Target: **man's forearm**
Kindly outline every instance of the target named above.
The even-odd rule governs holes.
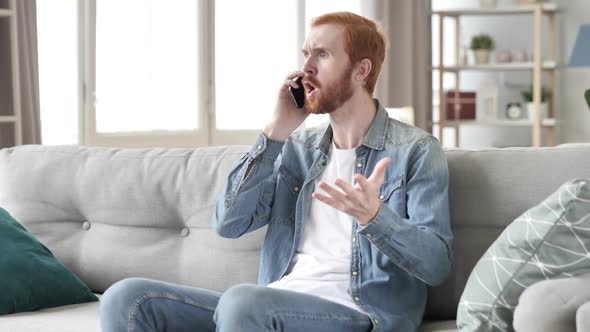
[[[265,210],[273,199],[276,180],[276,175],[274,164],[282,149],[283,143],[269,140],[261,134],[257,142],[242,159],[241,163],[236,166],[230,173],[226,187],[217,202],[214,223],[217,233],[224,237],[235,238],[245,233],[261,227],[265,224],[262,217],[269,214]],[[254,225],[253,220],[259,221]]]

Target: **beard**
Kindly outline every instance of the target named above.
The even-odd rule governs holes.
[[[352,97],[353,91],[351,79],[351,75],[354,67],[350,64],[343,72],[341,76],[333,82],[324,86],[320,85],[318,81],[311,79],[309,81],[318,91],[311,97],[306,96],[305,100],[304,109],[308,114],[327,114],[336,110]]]

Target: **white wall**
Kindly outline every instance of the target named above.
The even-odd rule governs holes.
[[[583,99],[583,86],[590,88],[590,69],[565,69],[557,71],[555,112],[559,123],[556,135],[556,143],[580,141],[590,141],[590,114]],[[470,37],[479,33],[488,33],[493,36],[496,42],[496,51],[505,49],[511,51],[523,48],[528,49],[528,55],[532,58],[533,15],[520,16],[484,16],[462,17],[461,25],[462,45],[469,45]],[[474,90],[486,82],[495,82],[499,91],[498,108],[499,117],[504,117],[505,107],[508,102],[523,102],[519,92],[526,88],[532,80],[532,72],[506,72],[502,73],[462,72],[461,77],[461,90]],[[531,146],[531,127],[499,127],[461,126],[461,147],[469,148],[480,146]],[[556,2],[565,11],[557,15],[556,30],[557,60],[567,64],[579,24],[583,22],[590,23],[590,0],[562,0]],[[433,9],[479,7],[479,0],[433,0]],[[513,0],[498,0],[498,6],[510,6]],[[445,63],[452,63],[453,55],[445,53]],[[546,18],[543,22],[543,37],[547,36]],[[434,35],[433,52],[437,53],[436,41],[439,35]],[[438,55],[433,53],[433,61],[438,64]],[[543,44],[543,55],[547,55],[546,44]],[[471,62],[473,56],[469,54]]]
[[[571,68],[564,68],[560,73],[557,83],[558,87],[556,101],[559,106],[559,120],[562,122],[558,128],[558,138],[562,143],[571,142],[586,142],[590,141],[590,111],[584,100],[583,94],[586,89],[590,89],[590,67],[583,68],[579,67],[573,67]],[[556,1],[563,10],[561,17],[561,36],[563,48],[561,50],[564,61],[567,65],[569,61],[579,27],[581,23],[590,24],[590,0],[560,0]]]

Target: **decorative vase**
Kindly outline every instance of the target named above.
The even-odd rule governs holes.
[[[524,62],[528,61],[527,49],[521,49],[514,52],[513,60],[516,62]]]
[[[530,102],[526,104],[527,106],[528,120],[533,121],[534,121],[534,114],[535,110],[533,102]],[[540,109],[541,118],[543,119],[547,118],[548,114],[548,106],[547,102],[543,102],[542,104],[541,102],[541,111]]]
[[[475,50],[474,51],[475,63],[478,64],[487,64],[489,63],[490,55],[490,50],[484,49],[477,49]]]
[[[496,53],[496,62],[501,63],[508,63],[512,61],[512,57],[511,53],[507,50],[501,50]]]

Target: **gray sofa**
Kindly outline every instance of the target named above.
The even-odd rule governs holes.
[[[7,210],[54,253],[58,259],[85,282],[93,292],[100,294],[116,281],[129,277],[144,277],[221,291],[237,283],[256,283],[259,252],[264,235],[264,228],[237,240],[224,239],[216,235],[210,225],[214,202],[225,182],[228,171],[249,147],[245,146],[217,147],[193,149],[124,149],[70,146],[28,145],[0,150],[0,206]],[[577,177],[590,177],[590,143],[584,144],[569,144],[551,148],[517,148],[446,151],[450,172],[450,198],[454,243],[455,264],[453,273],[444,285],[430,290],[425,321],[421,331],[455,331],[455,319],[458,302],[471,270],[479,258],[507,224],[526,210],[540,202],[566,180]],[[0,316],[0,332],[40,332],[99,331],[97,302]]]

